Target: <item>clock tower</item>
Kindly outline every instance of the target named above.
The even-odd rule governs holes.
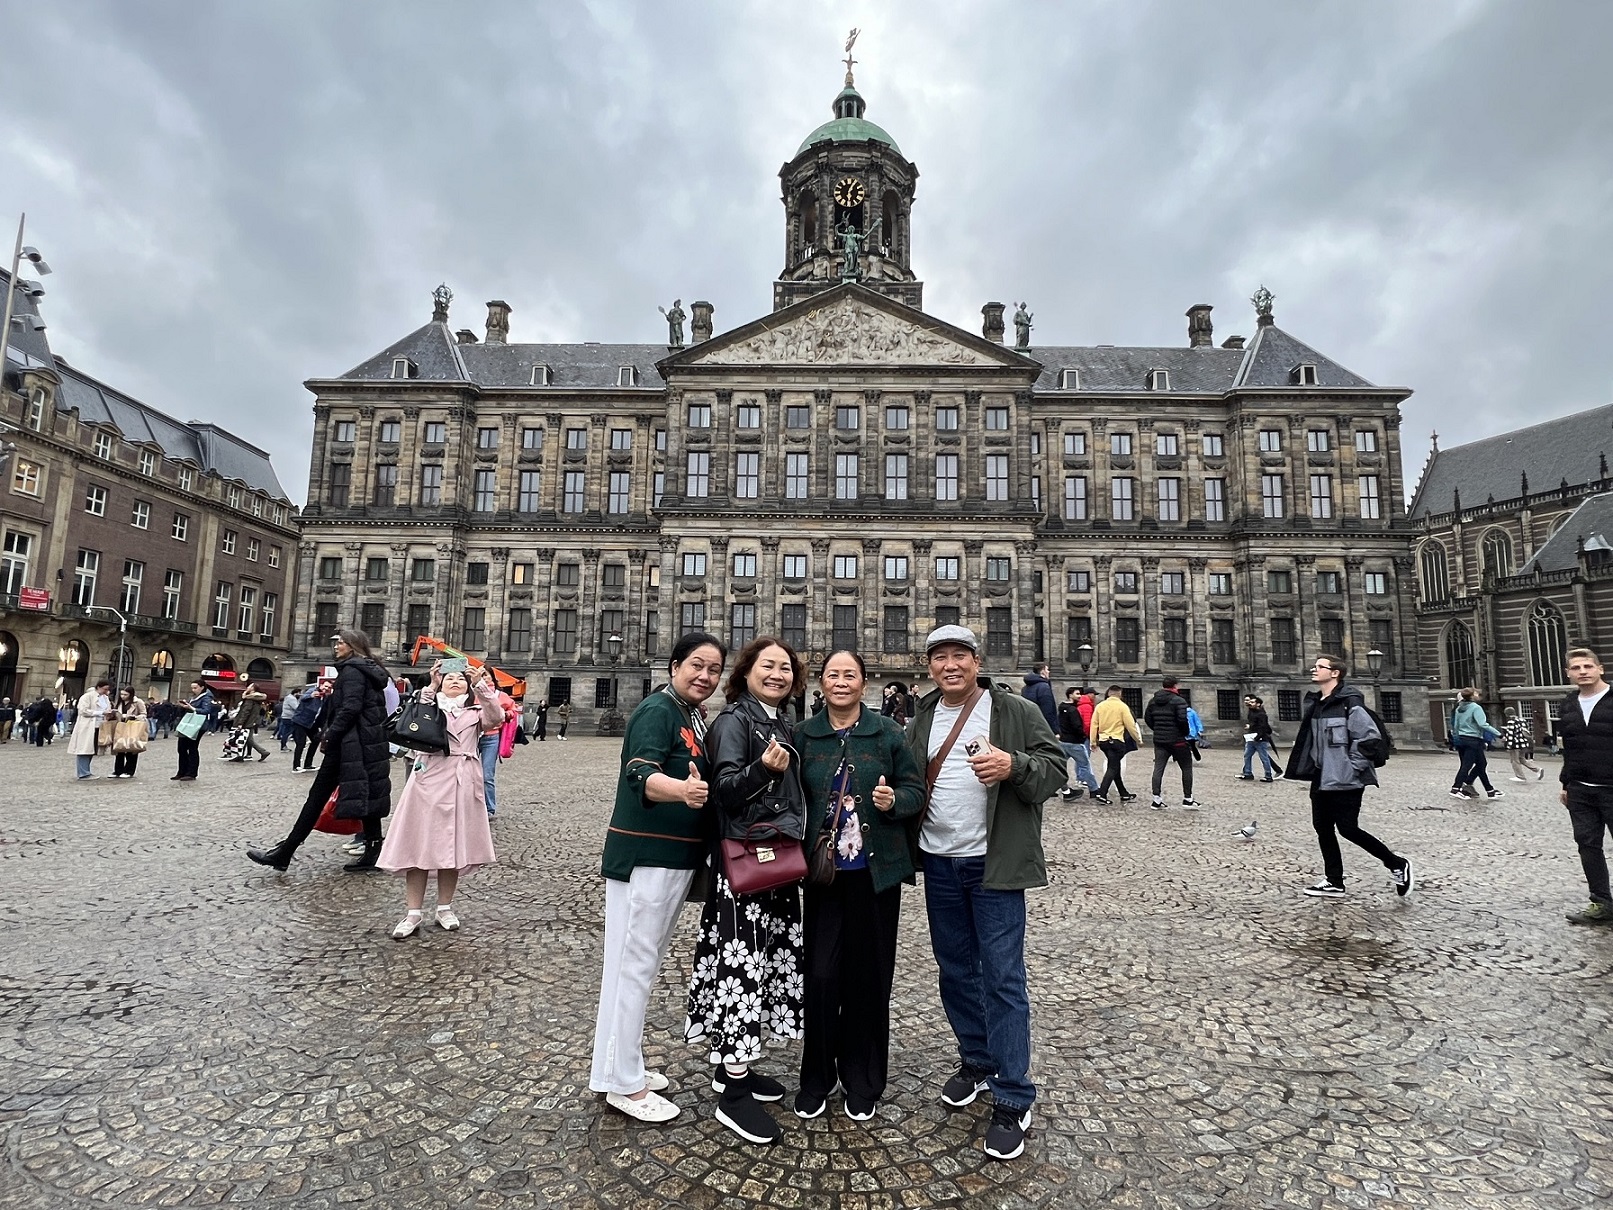
[[[774,285],[774,308],[778,310],[851,279],[916,309],[922,307],[922,285],[911,270],[910,217],[918,172],[886,131],[865,118],[866,103],[856,88],[849,59],[843,89],[833,101],[833,119],[811,132],[779,173],[786,219],[784,268]]]

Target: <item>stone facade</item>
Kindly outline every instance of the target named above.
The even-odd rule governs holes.
[[[1367,651],[1383,652],[1379,699],[1401,739],[1427,736],[1426,683],[1414,644],[1413,583],[1400,463],[1398,406],[1408,391],[1371,385],[1279,329],[1262,294],[1255,336],[1214,346],[1208,305],[1190,309],[1188,341],[1176,348],[1003,345],[1003,304],[987,303],[979,336],[918,310],[908,225],[916,170],[877,126],[843,115],[838,113],[783,169],[787,257],[771,314],[688,346],[508,344],[508,306],[491,307],[487,339],[450,331],[442,298],[431,322],[341,377],[313,379],[315,437],[299,577],[299,668],[314,667],[330,624],[371,620],[394,655],[423,628],[532,679],[533,691],[589,709],[608,702],[615,677],[624,710],[660,675],[676,634],[700,626],[739,643],[752,634],[780,633],[814,660],[835,646],[855,644],[878,680],[922,678],[922,636],[939,621],[962,620],[982,634],[988,669],[1009,679],[1046,657],[1058,684],[1118,682],[1144,697],[1164,672],[1179,675],[1211,728],[1239,731],[1243,692],[1264,695],[1275,720],[1292,721],[1317,652],[1340,647],[1366,680]],[[823,206],[839,192],[894,215],[889,243],[867,245],[852,274],[839,242],[823,242]],[[619,666],[607,654],[611,633],[623,637]]]

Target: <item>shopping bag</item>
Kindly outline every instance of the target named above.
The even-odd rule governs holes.
[[[363,821],[359,819],[343,819],[336,816],[336,807],[339,791],[333,790],[325,804],[314,826],[317,831],[334,834],[350,835],[359,833],[362,829]]]
[[[133,719],[117,722],[115,729],[112,747],[115,754],[136,754],[146,750],[148,743],[148,729],[144,720]]]

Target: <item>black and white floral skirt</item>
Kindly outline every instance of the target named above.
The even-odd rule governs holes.
[[[685,1033],[687,1041],[706,1044],[711,1063],[745,1064],[761,1058],[765,1033],[784,1039],[801,1038],[804,979],[802,966],[803,932],[798,888],[793,885],[753,895],[734,896],[726,878],[717,871],[703,911],[694,960]]]

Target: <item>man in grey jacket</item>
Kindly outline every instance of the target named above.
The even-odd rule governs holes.
[[[1415,887],[1411,859],[1395,854],[1377,838],[1361,829],[1358,823],[1364,787],[1378,785],[1372,758],[1374,747],[1388,742],[1365,707],[1361,691],[1343,682],[1345,664],[1341,656],[1326,654],[1316,657],[1311,677],[1318,690],[1306,697],[1306,708],[1285,773],[1285,779],[1309,781],[1313,820],[1323,858],[1325,879],[1303,891],[1306,896],[1337,899],[1346,896],[1339,839],[1340,835],[1378,858],[1390,872],[1397,894],[1404,898]]]

